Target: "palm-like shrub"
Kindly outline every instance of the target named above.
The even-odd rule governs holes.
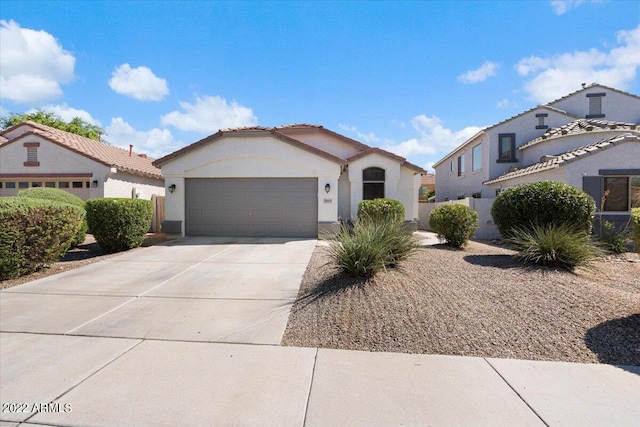
[[[406,230],[401,221],[375,221],[359,218],[351,229],[345,224],[329,243],[329,254],[331,259],[330,263],[343,273],[350,276],[372,276],[381,270],[396,266],[399,262],[407,257],[417,249],[417,240],[410,231]]]
[[[495,199],[491,209],[491,214],[496,225],[503,238],[507,238],[511,230],[515,228],[521,229],[552,224],[571,224],[572,227],[589,233],[591,229],[593,216],[595,211],[595,202],[592,197],[583,191],[563,183],[551,181],[544,181],[517,185],[501,192]]]
[[[439,239],[445,240],[450,247],[462,248],[473,235],[475,231],[479,226],[478,213],[469,207],[458,204],[449,204],[438,207],[431,212],[429,220],[431,228],[435,231]]]
[[[592,245],[589,233],[581,229],[565,224],[536,225],[532,227],[520,228],[515,228],[510,231],[509,236],[506,240],[518,251],[517,257],[526,262],[540,265],[565,268],[572,271],[577,267],[589,265],[595,257],[601,253],[599,249]]]

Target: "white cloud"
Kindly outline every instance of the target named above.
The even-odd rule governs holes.
[[[63,93],[60,85],[71,83],[74,79],[75,57],[63,48],[53,36],[47,32],[21,28],[16,22],[0,20],[0,97],[21,103],[35,103],[59,98]]]
[[[117,67],[112,74],[112,78],[108,81],[111,89],[120,94],[131,97],[140,101],[161,101],[169,92],[166,79],[157,77],[150,69],[144,66],[133,68],[127,63]]]
[[[357,140],[364,143],[369,144],[380,142],[381,138],[377,136],[373,132],[367,133],[362,132],[358,131],[357,127],[343,124],[339,124],[338,127],[342,130],[355,134]]]
[[[509,100],[505,98],[497,102],[497,108],[501,108],[500,109],[509,107],[510,103],[510,101]]]
[[[576,8],[585,2],[585,0],[553,0],[549,1],[554,13],[557,15],[561,15],[565,13],[574,8]]]
[[[72,120],[77,117],[88,123],[98,126],[101,126],[100,122],[96,119],[92,117],[90,113],[85,110],[77,109],[70,107],[66,104],[62,104],[60,105],[47,105],[42,108],[44,110],[52,113],[58,116],[65,121],[68,122]],[[35,109],[30,111],[30,112],[35,111]]]
[[[174,111],[169,113],[161,117],[161,125],[166,126],[171,125],[183,131],[191,131],[203,133],[212,133],[225,128],[232,128],[250,126],[255,126],[258,121],[257,117],[253,114],[252,109],[238,104],[235,100],[229,103],[225,99],[218,96],[205,96],[203,97],[197,97],[195,103],[191,104],[187,102],[180,102],[180,106],[184,112]]]
[[[546,58],[535,57],[523,58],[515,66],[518,73],[524,77],[532,77],[524,87],[530,98],[538,102],[547,102],[554,99],[579,89],[581,83],[588,83],[595,82],[614,87],[625,91],[635,79],[640,62],[640,24],[637,28],[630,30],[617,32],[617,38],[618,46],[605,53],[595,48],[586,51],[579,51],[561,54]]]
[[[139,153],[146,154],[152,157],[157,158],[174,151],[183,144],[176,141],[170,131],[166,129],[153,128],[147,131],[139,131],[135,129],[121,117],[112,118],[111,123],[105,129],[106,134],[104,140],[113,145],[128,149],[131,143],[133,146],[134,152]]]
[[[389,144],[383,148],[403,157],[407,157],[419,155],[431,155],[450,151],[480,131],[482,128],[473,126],[467,127],[459,131],[453,131],[443,126],[441,120],[436,116],[429,117],[423,114],[414,117],[411,121],[412,126],[418,134],[417,137],[395,144]]]
[[[496,75],[496,71],[499,67],[499,64],[490,61],[486,61],[477,69],[468,71],[458,76],[458,80],[464,83],[471,84],[478,83],[484,81],[489,78]]]

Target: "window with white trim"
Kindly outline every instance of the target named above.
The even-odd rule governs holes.
[[[362,174],[363,178],[363,200],[368,200],[385,197],[385,170],[377,167],[371,167],[363,170]]]
[[[482,148],[481,144],[479,144],[472,148],[472,171],[477,171],[482,169]]]

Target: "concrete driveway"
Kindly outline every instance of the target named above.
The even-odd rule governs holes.
[[[0,320],[3,332],[19,332],[124,338],[264,344],[279,344],[287,322],[290,309],[297,295],[301,280],[317,240],[229,238],[192,237],[130,252],[110,259],[35,281],[3,291],[0,303]]]

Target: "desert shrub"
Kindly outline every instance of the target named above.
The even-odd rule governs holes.
[[[594,258],[600,254],[600,250],[591,244],[591,239],[589,233],[583,229],[575,228],[565,223],[559,225],[551,223],[531,227],[511,229],[507,242],[519,253],[515,256],[526,262],[540,265],[565,268],[572,271],[577,267],[589,265]]]
[[[0,198],[0,280],[13,278],[36,271],[57,261],[64,255],[70,246],[80,224],[84,219],[84,210],[77,206],[53,201],[33,199],[24,197]]]
[[[601,247],[610,252],[621,253],[626,251],[626,245],[629,239],[629,232],[627,227],[620,229],[616,228],[615,224],[609,221],[601,220],[598,227],[596,227],[597,231],[597,238]]]
[[[46,188],[40,187],[21,190],[17,195],[17,197],[25,197],[34,199],[49,200],[71,204],[80,207],[85,212],[85,202],[79,197],[62,190],[54,188]],[[71,247],[76,246],[84,242],[88,227],[86,219],[84,219],[80,224],[72,242]]]
[[[383,269],[396,266],[400,261],[406,258],[417,249],[417,240],[410,231],[406,230],[400,221],[376,221],[366,218],[359,218],[351,228],[346,224],[342,225],[340,230],[329,243],[329,254],[331,259],[330,263],[343,273],[350,276],[372,276]]]
[[[495,199],[491,209],[491,214],[496,225],[503,238],[508,237],[510,230],[517,228],[521,229],[552,224],[571,224],[574,228],[590,233],[595,206],[593,198],[583,191],[563,183],[551,181],[544,181],[517,185],[501,192]]]
[[[448,245],[458,248],[463,247],[472,236],[475,230],[479,227],[478,216],[477,212],[467,206],[458,204],[447,204],[436,208],[431,212],[429,220],[431,228],[437,234],[438,238],[446,241]]]
[[[379,199],[363,200],[358,204],[358,218],[369,219],[375,221],[403,221],[405,217],[405,213],[404,206],[399,201],[386,198],[377,198]]]
[[[640,254],[640,208],[633,208],[631,211],[632,233],[632,239],[634,243],[636,252]]]
[[[151,200],[116,198],[106,198],[102,199],[91,199],[86,202],[87,219],[90,228],[97,242],[103,250],[109,253],[127,250],[141,245],[151,225],[153,208]]]

